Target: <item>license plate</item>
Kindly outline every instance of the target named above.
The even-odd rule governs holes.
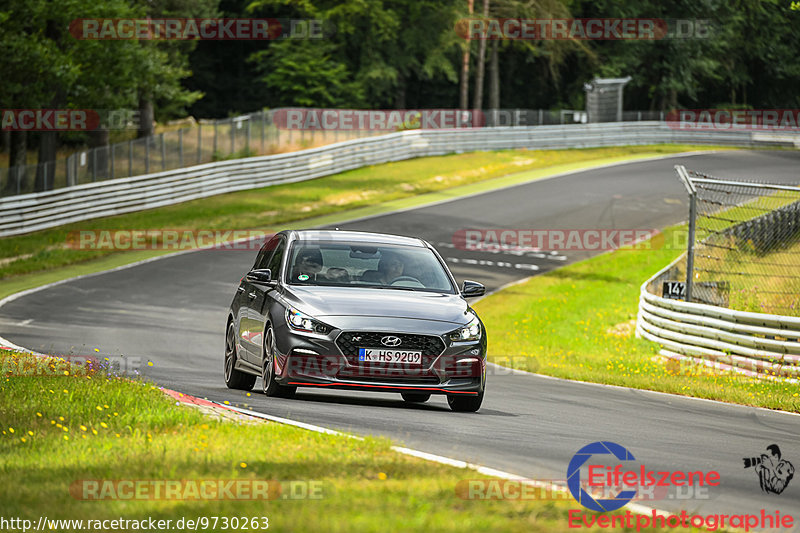
[[[378,348],[359,348],[359,361],[366,362],[398,363],[415,364],[422,364],[422,351],[397,350]]]

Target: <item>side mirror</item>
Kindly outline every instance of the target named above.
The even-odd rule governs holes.
[[[270,269],[255,269],[248,272],[246,276],[246,281],[253,283],[269,284],[273,282]]]
[[[483,296],[485,293],[485,287],[483,284],[469,280],[465,280],[462,286],[461,295],[466,298],[472,297]]]

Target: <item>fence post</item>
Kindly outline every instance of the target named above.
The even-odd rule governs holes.
[[[115,145],[117,144],[111,144],[111,179],[115,179]]]
[[[251,138],[251,128],[252,116],[251,114],[248,118],[247,122],[246,133],[246,144],[245,151],[246,149],[246,154],[249,155]]]
[[[201,135],[202,127],[202,123],[198,121],[198,141],[197,164],[200,164],[202,159],[202,133]]]
[[[214,136],[213,149],[212,160],[217,153],[218,147],[218,124],[217,120],[214,120]]]
[[[230,121],[230,133],[231,147],[229,155],[233,155],[235,152],[235,134],[234,122],[235,122],[233,118],[231,118]]]
[[[97,148],[94,148],[91,150],[92,154],[92,182],[96,182],[97,166],[97,159],[96,155],[97,151]]]
[[[687,240],[686,292],[686,302],[691,302],[692,293],[693,277],[694,249],[696,209],[696,189],[688,175],[684,166],[677,164],[674,168],[687,190],[689,197],[689,226]]]
[[[133,140],[129,140],[128,145],[128,151],[129,155],[128,160],[128,177],[132,176],[133,172],[132,171],[133,155],[132,151],[133,145]]]
[[[263,154],[265,150],[265,144],[266,122],[266,115],[264,110],[262,108],[261,113],[261,153]]]
[[[161,149],[162,171],[166,169],[166,160],[165,139],[165,134],[162,132],[160,135],[161,145]]]
[[[145,147],[145,173],[149,175],[150,169],[150,143],[151,137],[144,137]]]
[[[179,137],[179,168],[183,168],[184,166],[183,149],[183,129],[179,129],[178,131]]]

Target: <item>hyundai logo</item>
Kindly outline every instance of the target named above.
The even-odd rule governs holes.
[[[386,336],[381,339],[381,343],[386,346],[389,346],[394,347],[399,346],[402,342],[402,341],[399,337],[395,336]]]

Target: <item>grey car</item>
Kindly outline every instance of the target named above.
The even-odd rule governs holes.
[[[465,280],[460,290],[444,261],[430,244],[418,238],[352,231],[288,230],[275,234],[262,246],[250,271],[241,279],[227,317],[224,376],[228,388],[251,390],[259,376],[266,396],[292,397],[298,387],[308,387],[398,393],[409,403],[426,402],[433,394],[445,394],[452,410],[474,412],[480,408],[485,390],[487,337],[484,325],[465,299],[484,294],[483,284]]]

